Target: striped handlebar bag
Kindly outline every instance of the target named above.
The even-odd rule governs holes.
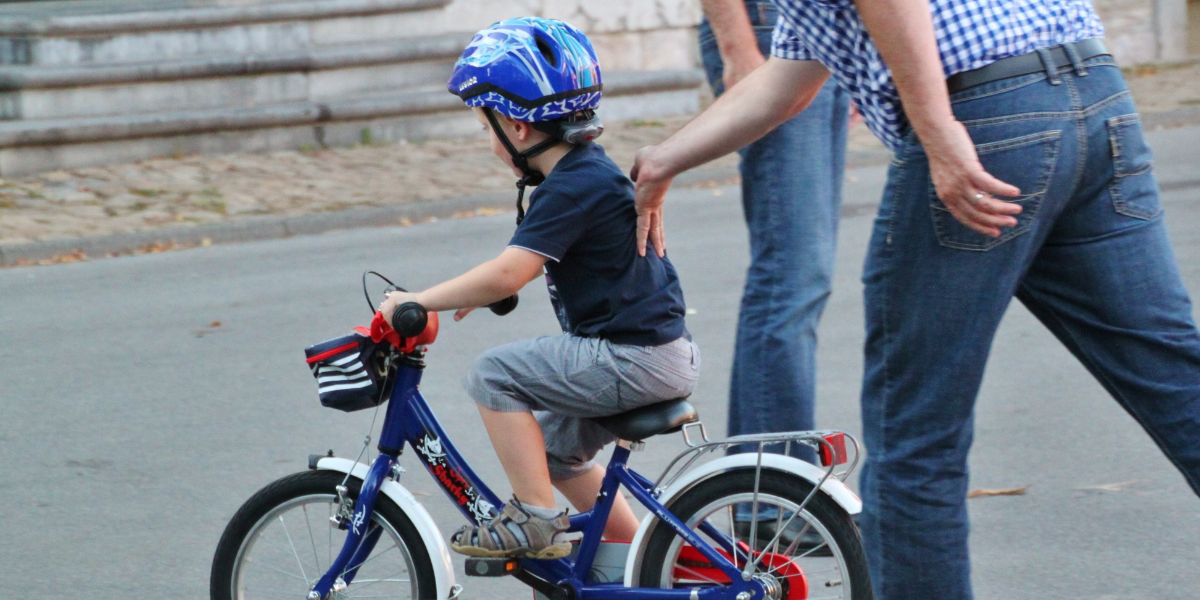
[[[384,375],[373,360],[378,346],[369,336],[355,333],[317,344],[305,349],[308,364],[317,380],[319,397],[323,406],[350,412],[378,406],[385,398],[383,391]]]

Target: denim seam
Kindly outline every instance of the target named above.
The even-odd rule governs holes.
[[[1061,137],[1061,131],[1053,130],[1011,139],[977,145],[976,150],[977,155],[982,155],[1014,147],[1026,145],[1031,145],[1048,139],[1052,139]]]
[[[1048,316],[1053,318],[1062,331],[1080,351],[1077,357],[1088,369],[1105,387],[1114,398],[1142,427],[1154,440],[1164,454],[1184,477],[1195,492],[1200,495],[1200,481],[1194,480],[1187,469],[1177,461],[1159,436],[1147,424],[1113,383],[1094,361],[1090,355],[1069,330],[1053,308],[1039,301],[1036,297],[1036,291],[1021,282],[1021,287],[1025,289],[1028,298],[1043,308]]]
[[[1130,96],[1130,92],[1123,91],[1119,93],[1104,99],[1085,108],[1078,108],[1068,111],[1051,112],[1045,111],[1025,113],[1000,117],[993,117],[963,121],[963,125],[968,128],[987,126],[1000,125],[1030,120],[1061,119],[1071,119],[1083,116],[1089,116],[1113,104]],[[1077,95],[1072,93],[1074,103],[1079,104]]]
[[[1072,99],[1072,103],[1077,109],[1075,118],[1076,140],[1079,148],[1076,161],[1075,175],[1072,180],[1069,192],[1065,197],[1070,198],[1074,196],[1082,180],[1086,165],[1086,160],[1088,156],[1087,129],[1086,119],[1088,115],[1087,109],[1083,108],[1081,99],[1074,79],[1069,79],[1068,84],[1068,90]],[[1105,105],[1114,97],[1110,97],[1096,104]]]
[[[1097,113],[1113,104],[1125,99],[1132,97],[1131,91],[1125,90],[1097,102],[1087,107],[1082,109],[1084,116],[1092,116]]]
[[[884,337],[883,344],[883,392],[878,409],[878,437],[881,456],[887,456],[888,441],[887,426],[890,401],[892,394],[892,379],[890,355],[893,350],[893,338],[890,315],[891,288],[894,283],[894,276],[891,272],[893,255],[894,251],[892,246],[893,230],[896,219],[897,202],[894,197],[889,206],[888,224],[886,243],[881,252],[881,259],[886,261],[885,268],[888,272],[886,284],[882,286],[881,317]],[[881,532],[886,521],[877,515],[875,526],[877,530],[880,543],[879,553],[881,566],[889,563],[887,556],[891,554],[886,541],[888,537]],[[901,183],[908,171],[898,166],[896,179]],[[887,576],[881,571],[881,581],[877,585],[879,590],[883,591]],[[874,486],[877,491],[880,483],[876,482]],[[899,185],[892,189],[900,189]]]
[[[1070,111],[1050,112],[1046,111],[1025,113],[1000,117],[993,117],[964,121],[962,122],[964,126],[968,128],[984,126],[1000,125],[1023,121],[1036,120],[1057,120],[1074,118],[1076,111]]]

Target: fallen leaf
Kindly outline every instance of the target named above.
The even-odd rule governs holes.
[[[1024,495],[1029,488],[1029,486],[1009,489],[979,489],[970,491],[967,495],[967,499],[992,496],[1013,496]]]
[[[210,323],[209,327],[219,327],[221,326],[221,322],[219,321],[212,321],[214,322]]]

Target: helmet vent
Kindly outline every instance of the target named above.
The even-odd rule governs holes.
[[[546,61],[553,68],[558,68],[558,61],[551,46],[545,39],[540,36],[535,35],[536,45],[541,54]]]

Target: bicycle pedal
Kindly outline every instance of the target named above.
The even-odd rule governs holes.
[[[513,558],[467,558],[465,565],[465,575],[475,577],[498,577],[514,575],[521,571],[519,559]]]

